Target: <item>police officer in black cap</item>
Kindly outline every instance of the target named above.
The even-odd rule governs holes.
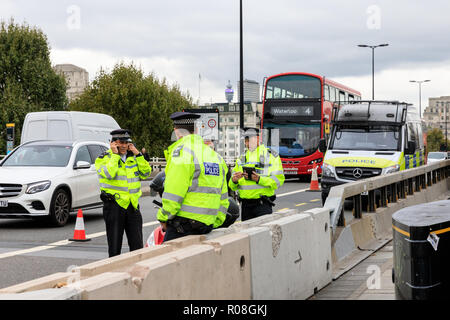
[[[232,177],[229,181],[229,186],[232,191],[237,191],[242,205],[242,213],[241,217],[242,221],[258,217],[267,214],[271,214],[275,198],[275,192],[285,181],[281,160],[277,152],[265,146],[260,142],[259,129],[255,128],[244,128],[245,145],[247,149],[244,155],[242,155],[236,160],[236,164],[232,171]]]
[[[109,256],[112,257],[121,253],[123,233],[126,233],[130,251],[136,250],[143,247],[142,225],[143,221],[139,207],[139,199],[142,194],[140,181],[149,177],[151,172],[151,167],[140,152],[136,148],[132,142],[130,135],[130,131],[126,129],[119,129],[111,132],[112,137],[109,150],[108,150],[97,158],[95,164],[99,179],[101,192],[101,198],[104,203],[103,210],[103,215],[105,221]]]
[[[162,195],[162,208],[158,211],[157,218],[160,222],[165,233],[164,242],[187,235],[208,233],[214,228],[221,226],[226,218],[226,213],[229,207],[228,190],[226,180],[226,164],[224,168],[220,155],[205,144],[201,136],[195,134],[195,122],[201,115],[186,112],[176,112],[170,116],[174,126],[174,131],[177,141],[164,151],[167,164],[165,171],[164,191]]]

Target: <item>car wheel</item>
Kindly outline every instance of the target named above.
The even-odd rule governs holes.
[[[60,227],[64,226],[67,222],[69,217],[70,209],[70,199],[68,193],[62,189],[58,189],[54,194],[50,206],[50,211],[49,220],[52,225]]]

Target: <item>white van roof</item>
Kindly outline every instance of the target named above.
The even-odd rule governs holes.
[[[110,137],[109,133],[113,130],[121,128],[114,118],[108,115],[104,114],[88,112],[68,111],[49,111],[47,112],[33,112],[26,115],[22,130],[21,143],[37,140],[89,140],[102,141],[107,143]]]
[[[379,122],[397,124],[405,122],[411,105],[395,101],[359,101],[344,105],[339,109],[335,119],[338,122]],[[410,117],[414,117],[413,113]]]

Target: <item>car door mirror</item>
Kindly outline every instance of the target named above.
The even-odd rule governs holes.
[[[406,154],[411,155],[415,153],[416,147],[416,143],[413,141],[408,141],[407,148],[405,151]]]
[[[88,169],[92,166],[91,165],[89,162],[85,161],[77,161],[75,166],[74,167],[75,171],[77,169]]]
[[[318,148],[321,153],[325,153],[327,148],[326,144],[326,140],[324,139],[320,139]]]

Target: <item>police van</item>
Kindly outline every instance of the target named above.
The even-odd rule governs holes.
[[[395,101],[355,101],[344,104],[339,108],[334,108],[332,122],[333,126],[323,163],[321,185],[323,204],[327,197],[331,187],[345,183],[413,168],[425,164],[425,145],[420,118],[416,110],[411,104]]]

